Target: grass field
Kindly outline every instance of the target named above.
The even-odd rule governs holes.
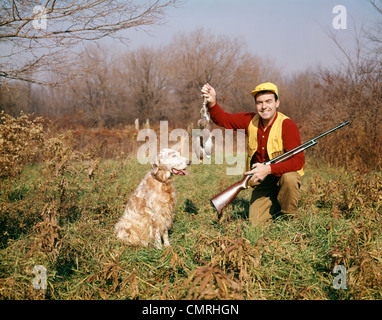
[[[382,180],[380,173],[364,172],[349,173],[342,170],[308,163],[297,217],[289,221],[277,220],[265,228],[253,228],[247,219],[250,191],[243,190],[226,212],[224,220],[220,223],[209,201],[214,195],[238,180],[239,176],[226,176],[224,165],[190,165],[190,176],[174,177],[174,183],[178,192],[174,227],[170,234],[171,247],[162,249],[126,247],[117,240],[113,232],[114,225],[123,211],[129,196],[135,189],[149,167],[138,163],[134,158],[105,161],[87,160],[68,161],[54,164],[28,165],[17,178],[3,179],[1,183],[0,203],[0,295],[1,299],[382,299],[382,240],[381,236]],[[47,275],[47,290],[33,288],[33,281],[36,276],[32,269],[37,265],[45,266]],[[334,265],[343,265],[346,269],[346,289],[337,290],[333,287]]]

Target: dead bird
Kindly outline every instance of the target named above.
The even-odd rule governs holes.
[[[200,130],[200,135],[195,139],[197,139],[194,150],[201,164],[205,156],[209,160],[211,157],[213,145],[211,137],[211,133],[210,131],[211,127],[210,122],[211,118],[208,109],[207,104],[207,100],[205,97],[203,103],[200,113],[201,117],[198,121],[198,126]]]

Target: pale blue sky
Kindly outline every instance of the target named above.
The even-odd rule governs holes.
[[[130,48],[135,48],[143,45],[154,46],[169,43],[175,34],[182,32],[187,32],[202,27],[208,32],[238,37],[244,39],[248,46],[248,50],[260,56],[273,58],[276,64],[283,69],[286,74],[296,71],[302,71],[309,67],[314,68],[319,65],[330,66],[338,62],[336,55],[335,47],[323,29],[333,31],[340,41],[350,50],[354,43],[354,34],[364,26],[369,26],[371,22],[376,20],[376,12],[367,0],[225,0],[185,0],[182,7],[171,9],[167,14],[163,25],[148,28],[150,35],[142,31],[129,30],[126,35],[131,39]],[[347,13],[347,30],[335,30],[332,26],[332,22],[336,15],[331,12],[336,5],[342,5],[346,7]]]

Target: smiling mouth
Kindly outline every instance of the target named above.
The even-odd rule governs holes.
[[[265,110],[258,112],[263,115],[271,114],[271,111],[269,110]]]

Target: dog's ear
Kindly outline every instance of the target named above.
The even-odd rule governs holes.
[[[154,176],[158,173],[159,167],[157,163],[158,162],[154,162],[153,164],[152,162],[152,167],[151,172]]]
[[[161,182],[165,182],[169,180],[171,177],[171,172],[167,170],[159,170],[159,166],[158,169],[157,168],[156,173],[152,173],[152,174],[154,177],[156,179]]]

